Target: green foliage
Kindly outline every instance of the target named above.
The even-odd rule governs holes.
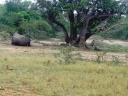
[[[56,25],[49,23],[48,18],[49,18],[54,21],[56,20],[60,22],[65,28],[68,33],[70,30],[70,22],[68,16],[69,16],[68,12],[71,11],[73,12],[75,10],[80,13],[84,14],[86,14],[87,8],[92,9],[101,9],[103,12],[104,10],[107,12],[121,12],[125,10],[122,10],[126,8],[122,8],[119,6],[119,2],[118,2],[114,0],[100,0],[96,1],[98,2],[96,6],[95,5],[95,0],[71,0],[67,1],[63,0],[58,0],[60,1],[54,0],[53,2],[45,0],[37,0],[37,5],[29,1],[13,0],[7,0],[5,5],[0,5],[0,21],[1,28],[0,26],[0,31],[10,33],[8,34],[12,34],[17,31],[20,31],[25,33],[31,35],[32,38],[41,38],[39,39],[46,37],[55,37],[56,35],[56,33],[54,32],[58,31],[62,32],[62,30]],[[127,30],[128,28],[123,26],[121,31],[120,29],[115,35],[115,32],[112,32],[112,36],[114,36],[118,38],[121,34],[123,34],[121,38],[123,39],[127,39],[128,37]],[[82,19],[82,15],[80,14],[80,17],[77,18],[75,15],[74,27],[75,25],[77,32],[78,30],[77,34],[78,36],[82,28],[82,24],[83,24],[81,20]],[[88,29],[91,32],[95,32],[94,28],[102,21],[96,21],[96,19],[91,21],[90,21]],[[115,18],[110,20],[109,25],[110,27],[113,23],[113,22],[117,21],[117,17],[115,20]],[[47,16],[50,14],[50,17]]]
[[[58,58],[58,60],[59,62],[57,63],[62,64],[69,64],[74,63],[73,54],[73,48],[71,47],[65,47],[67,48],[62,48],[60,49],[60,53],[54,55]]]
[[[106,29],[107,32],[100,33],[100,35],[104,37],[105,38],[111,38],[115,39],[128,40],[128,25],[127,21],[128,23],[128,18],[122,18],[122,19],[117,22],[117,23],[112,25],[107,31]]]
[[[10,39],[10,34],[4,31],[2,31],[1,33],[0,31],[0,36],[1,40],[8,40],[9,37]]]
[[[24,11],[28,10],[28,9],[31,4],[31,2],[30,1],[26,1],[22,2],[21,0],[7,0],[6,2],[6,6],[5,4],[7,11],[8,12],[15,12]]]
[[[128,48],[127,47],[123,47],[119,45],[111,45],[103,44],[96,47],[98,47],[98,48],[104,51],[111,52],[128,52]]]
[[[0,16],[1,16],[5,13],[5,9],[6,10],[4,5],[0,5]]]
[[[48,21],[43,20],[39,21],[41,20],[38,20],[34,21],[36,20],[32,20],[29,22],[22,22],[22,23],[18,29],[20,33],[21,32],[30,36],[31,36],[31,38],[35,39],[33,38],[38,39],[45,39],[49,37],[47,36],[53,36],[54,34],[52,31],[52,27],[46,22]]]
[[[9,34],[12,35],[15,31],[16,33],[16,29],[7,25],[3,24],[0,24],[0,32],[5,32],[2,34],[6,33],[4,34]]]
[[[88,0],[80,0],[76,1],[78,0],[75,1],[71,0],[67,1],[63,0],[59,0],[60,2],[59,3],[59,7],[60,5],[63,9],[72,10],[80,8],[82,8],[87,5]]]
[[[37,0],[38,7],[39,7],[42,13],[43,14],[47,14],[46,16],[50,22],[56,24],[62,28],[65,33],[63,34],[66,34],[65,39],[67,43],[71,43],[75,41],[78,45],[78,43],[82,41],[82,40],[81,40],[77,42],[76,42],[79,38],[82,39],[83,37],[86,39],[83,39],[84,40],[89,39],[87,38],[91,36],[92,35],[97,33],[100,32],[94,29],[99,25],[103,23],[102,22],[108,19],[109,19],[107,23],[109,23],[107,26],[108,28],[109,27],[119,19],[121,18],[120,14],[124,14],[127,13],[123,11],[122,3],[119,2],[121,1],[113,0],[53,0],[53,3],[52,1],[42,0]],[[60,16],[64,17],[65,22],[67,20],[70,22],[66,22],[69,24],[63,23],[61,23],[62,19],[60,21]],[[82,36],[83,34],[87,35],[87,36]],[[69,36],[67,35],[68,33],[69,32],[70,32]],[[83,27],[83,23],[85,23],[84,25]],[[70,40],[68,39],[66,38],[70,38]],[[106,26],[103,27],[104,29]],[[73,13],[76,12],[76,14]],[[87,31],[89,32],[84,32]],[[111,17],[113,18],[110,18]],[[69,26],[66,26],[67,25]]]
[[[75,52],[77,49],[73,47],[69,46],[65,46],[67,47],[63,47],[59,49],[59,52],[54,54],[54,55],[57,59],[57,63],[60,64],[75,64],[77,60],[81,60],[81,54],[77,52]]]
[[[42,17],[40,13],[36,8],[36,6],[29,1],[13,0],[7,0],[6,4],[5,5],[1,5],[0,8],[0,32],[5,32],[5,34],[8,33],[11,35],[15,32],[19,31],[20,32],[24,34],[29,35],[31,38],[36,39],[42,39],[55,36],[55,30],[54,32],[50,24]]]

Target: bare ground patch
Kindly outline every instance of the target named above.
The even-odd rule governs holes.
[[[16,90],[12,88],[6,87],[8,88],[5,88],[1,90],[0,91],[0,96],[36,96],[38,95],[34,93],[28,89],[24,88],[26,89],[21,88],[23,89],[18,89]]]
[[[15,46],[4,44],[0,44],[0,48],[2,51],[2,49],[10,52],[17,53],[47,53],[45,54],[49,53],[50,54],[57,53],[60,51],[55,49],[59,48],[63,48],[62,46],[60,47],[61,43],[62,43],[64,42],[54,41],[41,41],[34,43],[33,42],[31,47],[25,47]],[[105,61],[112,61],[116,59],[118,59],[118,61],[123,62],[127,62],[128,60],[128,53],[124,52],[107,52],[104,54],[104,52],[98,52],[94,51],[82,50],[78,49],[77,51],[73,51],[76,55],[76,53],[81,55],[81,58],[85,60],[98,60],[96,59],[100,57],[99,56]],[[126,42],[124,43],[120,43],[118,44],[126,45],[125,43],[128,43],[128,42]],[[117,41],[113,41],[114,43],[115,45]],[[109,41],[103,41],[106,42],[111,42]],[[104,55],[102,55],[103,53]]]
[[[32,47],[25,47],[13,46],[6,44],[0,44],[1,59],[0,70],[0,86],[4,86],[2,87],[4,88],[0,87],[0,96],[86,96],[84,95],[93,96],[126,96],[128,91],[128,81],[127,83],[128,77],[127,66],[117,66],[109,65],[108,63],[104,62],[100,64],[98,64],[95,62],[88,62],[87,60],[96,60],[98,55],[102,55],[103,53],[103,58],[107,60],[108,59],[112,60],[110,56],[118,56],[123,62],[126,61],[125,55],[127,55],[127,53],[120,53],[108,52],[104,54],[104,52],[99,52],[86,50],[82,50],[76,49],[78,50],[72,51],[74,55],[75,54],[80,53],[82,59],[83,59],[87,61],[79,60],[78,60],[75,65],[74,63],[68,64],[56,64],[56,61],[54,61],[55,57],[51,57],[55,55],[51,55],[58,52],[59,52],[60,48],[64,48],[66,47],[44,45],[40,45],[36,44],[31,46]],[[94,90],[94,93],[92,93],[92,90]],[[44,56],[48,54],[48,56]],[[14,70],[10,70],[10,68],[12,69]]]

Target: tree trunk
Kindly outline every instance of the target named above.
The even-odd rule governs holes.
[[[80,47],[85,48],[87,48],[86,44],[86,40],[89,38],[88,35],[89,33],[88,28],[89,18],[87,17],[85,17],[83,24],[83,28],[80,34],[80,43],[79,41]]]
[[[61,27],[63,29],[65,37],[65,41],[67,44],[70,43],[70,39],[67,31],[64,25],[59,22],[56,20],[54,20],[54,23]]]
[[[65,37],[65,41],[67,44],[71,41],[70,40],[67,30],[63,24],[56,20],[56,18],[51,11],[50,13],[49,11],[48,17],[49,21],[54,23],[61,27],[63,29]]]
[[[76,42],[77,36],[77,29],[75,25],[75,17],[73,11],[74,10],[70,10],[68,14],[70,23],[70,43],[73,44]]]

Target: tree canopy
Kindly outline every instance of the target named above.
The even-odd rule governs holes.
[[[61,27],[64,31],[65,35],[65,40],[67,43],[74,44],[78,44],[81,46],[85,46],[85,43],[88,38],[94,34],[101,31],[105,30],[105,28],[109,27],[112,23],[117,21],[117,20],[121,18],[121,15],[123,15],[127,13],[127,4],[121,1],[113,0],[55,0],[51,1],[43,0],[37,0],[37,3],[39,8],[43,15],[44,13],[50,22],[54,23]],[[68,31],[63,23],[58,20],[59,16],[64,16],[64,19],[69,21],[70,27],[70,32],[68,32]]]
[[[128,9],[128,4],[127,0],[120,0],[122,1],[116,0],[39,0],[35,3],[29,2],[31,1],[13,0],[6,0],[6,2],[4,5],[0,5],[0,32],[6,32],[12,35],[14,32],[18,31],[29,34],[33,39],[47,36],[50,37],[54,37],[58,35],[56,34],[61,34],[62,37],[61,31],[62,32],[63,32],[65,37],[65,41],[67,44],[76,45],[84,47],[86,47],[86,40],[92,36],[93,35],[98,33],[102,33],[109,29],[120,20],[124,17],[127,17]],[[107,33],[110,34],[112,33]]]

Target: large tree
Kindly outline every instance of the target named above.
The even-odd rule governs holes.
[[[127,13],[125,3],[121,3],[121,1],[113,0],[37,0],[37,4],[43,15],[44,13],[45,15],[49,21],[56,24],[62,28],[64,32],[65,36],[65,39],[66,43],[74,44],[78,44],[83,47],[86,47],[86,41],[89,37],[98,32],[102,31],[106,28],[109,27],[112,22],[109,21],[112,21],[114,22],[118,20],[114,20],[117,19],[121,18],[121,15]],[[58,17],[60,16],[60,15],[65,17],[65,20],[68,20],[70,25],[70,32],[68,32],[68,31],[63,23],[59,21]]]

